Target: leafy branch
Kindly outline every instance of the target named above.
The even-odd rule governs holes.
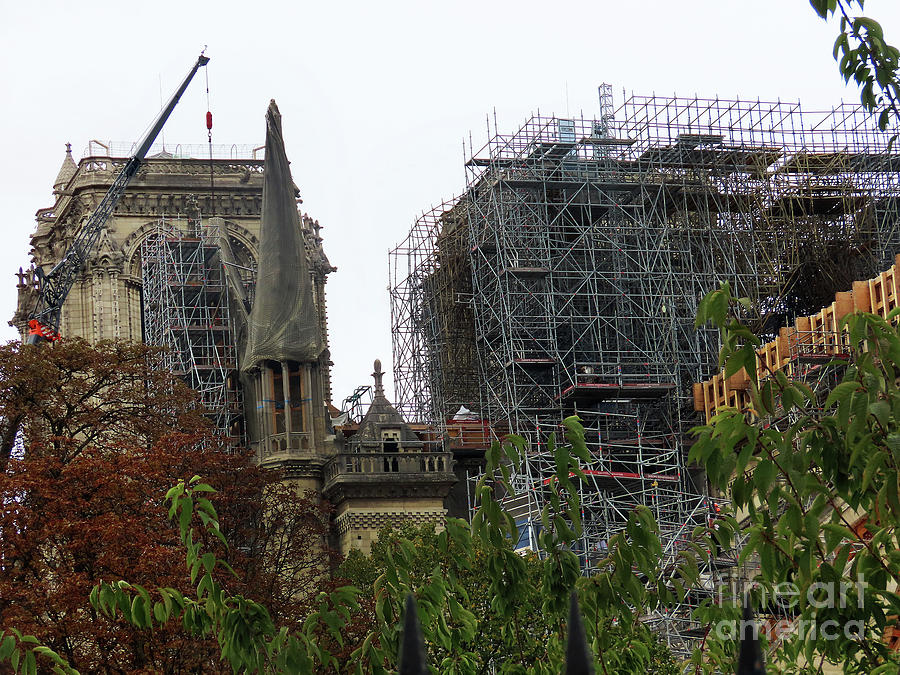
[[[743,528],[735,533],[746,539],[740,558],[743,563],[758,562],[760,571],[752,578],[761,612],[771,613],[780,588],[791,587],[790,625],[807,627],[789,634],[774,635],[775,663],[839,663],[846,673],[895,672],[897,660],[880,638],[890,616],[900,612],[900,557],[896,553],[900,539],[900,388],[900,339],[894,313],[886,318],[864,313],[845,315],[837,329],[842,343],[849,345],[849,358],[835,358],[816,366],[766,369],[756,342],[733,317],[741,304],[725,285],[702,300],[696,323],[714,322],[723,337],[720,363],[726,364],[726,375],[744,369],[750,377],[749,388],[752,409],[719,408],[708,424],[696,428],[689,460],[705,466],[711,483],[731,498],[732,516],[743,520]],[[830,623],[861,627],[857,634],[845,633],[826,639],[807,628]],[[837,588],[854,590],[838,601],[826,595]],[[714,617],[719,608],[710,607],[706,615]],[[803,379],[810,376],[817,392]]]
[[[865,0],[810,0],[811,5],[819,16],[826,21],[837,14],[840,18],[840,31],[834,45],[833,54],[843,78],[848,83],[852,78],[861,89],[860,98],[863,107],[869,112],[877,115],[878,128],[883,131],[887,129],[893,116],[895,124],[900,122],[900,81],[897,76],[900,65],[900,50],[886,42],[882,28],[878,22],[866,16],[853,16],[851,9],[856,5],[862,12]],[[891,145],[897,138],[896,134],[890,140]]]
[[[321,630],[327,631],[339,644],[343,644],[342,630],[348,622],[351,613],[357,609],[355,588],[343,587],[331,593],[319,593],[318,609],[307,618],[299,632],[290,634],[286,628],[277,628],[265,606],[245,596],[228,594],[217,579],[219,567],[234,576],[234,571],[211,551],[204,551],[204,545],[193,525],[195,514],[202,525],[202,531],[213,536],[227,547],[214,507],[206,495],[216,491],[196,476],[188,482],[181,481],[167,492],[170,519],[177,520],[181,542],[186,550],[186,564],[192,584],[196,582],[196,597],[191,598],[172,588],[158,588],[155,602],[148,591],[139,585],[121,581],[96,585],[90,595],[90,605],[111,619],[120,616],[131,625],[147,630],[177,618],[188,633],[199,635],[213,634],[218,642],[222,658],[227,661],[235,672],[258,673],[285,672],[311,672],[317,667],[327,668],[337,664],[333,656],[322,648],[317,637]]]
[[[59,675],[79,675],[77,670],[70,667],[64,658],[51,649],[41,644],[38,639],[30,635],[24,635],[14,627],[6,631],[0,631],[0,664],[7,662],[13,673],[21,673],[25,675],[34,675],[38,673],[39,657],[49,662],[50,671]]]

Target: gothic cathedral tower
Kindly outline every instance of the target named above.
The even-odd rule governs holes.
[[[335,452],[333,432],[329,432],[325,406],[329,361],[322,328],[325,324],[324,307],[315,296],[306,248],[296,203],[297,189],[292,180],[283,140],[281,116],[273,99],[266,114],[266,154],[259,242],[260,251],[255,294],[249,313],[236,312],[240,369],[249,439],[262,465],[283,468],[290,479],[298,481],[299,486],[321,491],[323,466]]]

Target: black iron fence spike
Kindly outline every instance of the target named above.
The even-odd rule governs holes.
[[[417,614],[417,607],[413,595],[409,594],[406,599],[404,617],[403,629],[400,642],[399,675],[429,675],[426,656],[421,628]]]
[[[570,605],[568,627],[568,634],[565,675],[594,675],[593,660],[587,642],[584,627],[582,621],[576,593],[572,591],[570,598]]]
[[[758,629],[750,603],[749,594],[745,597],[741,624],[739,628],[740,643],[737,675],[765,675],[761,645],[759,638]]]

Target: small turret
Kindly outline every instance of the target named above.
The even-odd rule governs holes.
[[[77,170],[77,166],[73,158],[71,150],[71,143],[66,143],[66,153],[62,165],[54,182],[53,187],[53,193],[58,194],[64,190],[75,174]]]
[[[375,383],[373,401],[361,422],[357,433],[349,442],[354,451],[377,452],[396,452],[400,450],[411,451],[409,450],[421,451],[424,443],[411,429],[397,410],[388,400],[385,395],[383,381],[384,374],[380,360],[375,360],[372,376]]]
[[[444,501],[457,479],[453,472],[452,455],[444,448],[443,439],[431,429],[420,426],[418,434],[386,398],[383,383],[384,374],[380,360],[375,360],[373,375],[375,384],[373,400],[354,435],[349,438],[346,450],[334,457],[325,468],[324,494],[335,507],[335,523],[340,551],[346,555],[353,547],[368,552],[382,525],[389,523],[432,523],[441,528],[446,512]]]

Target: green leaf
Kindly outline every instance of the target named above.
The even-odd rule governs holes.
[[[763,494],[767,494],[774,480],[777,468],[774,462],[769,459],[763,459],[757,465],[754,471],[754,484]]]
[[[828,12],[827,0],[810,0],[810,4],[819,16],[821,18],[826,20]]]
[[[179,499],[178,501],[180,509],[179,520],[179,527],[182,538],[186,535],[193,512],[193,502],[190,496],[186,496]]]
[[[726,361],[724,376],[729,377],[738,372],[744,367],[748,372],[752,369],[755,369],[756,358],[756,354],[751,345],[746,345],[742,348],[732,353]]]
[[[25,651],[25,661],[23,667],[23,672],[27,675],[35,675],[37,671],[35,653],[31,650]]]
[[[148,616],[143,598],[138,595],[133,598],[131,606],[131,622],[136,626],[140,628],[145,628],[149,626]]]
[[[180,482],[168,490],[165,496],[166,501],[173,500],[180,496],[184,493],[185,487],[184,483],[181,480]]]
[[[841,32],[836,40],[834,44],[833,51],[833,58],[838,59],[838,53],[846,52],[849,48],[849,41],[848,36],[845,32]]]
[[[855,30],[865,29],[867,33],[879,39],[883,38],[883,30],[878,22],[868,17],[856,17],[853,22],[853,26]]]
[[[822,528],[825,532],[825,543],[829,551],[833,551],[843,540],[853,541],[857,538],[849,529],[836,523],[823,523]]]
[[[832,389],[825,401],[824,409],[829,409],[833,403],[843,401],[849,398],[853,392],[857,390],[859,386],[859,382],[851,381],[849,382],[843,382]]]
[[[888,457],[886,452],[881,451],[873,453],[866,465],[863,475],[861,490],[866,491],[880,468],[886,463]]]
[[[900,519],[900,495],[898,495],[898,476],[896,473],[892,473],[886,481],[888,503],[893,513],[894,519]]]
[[[784,515],[784,521],[789,531],[799,535],[802,525],[801,526],[802,515],[800,509],[797,505],[791,505]]]
[[[791,386],[785,386],[782,391],[782,407],[784,412],[788,412],[796,405],[799,400],[799,396],[796,394],[796,390]]]
[[[16,639],[11,635],[6,635],[0,642],[0,662],[2,662],[9,658],[16,646]]]
[[[885,400],[877,400],[868,406],[869,411],[878,421],[883,427],[887,427],[889,424],[890,413],[891,411],[890,406]]]
[[[769,414],[773,414],[775,411],[775,383],[769,379],[760,387],[759,394],[760,403],[763,411]]]

